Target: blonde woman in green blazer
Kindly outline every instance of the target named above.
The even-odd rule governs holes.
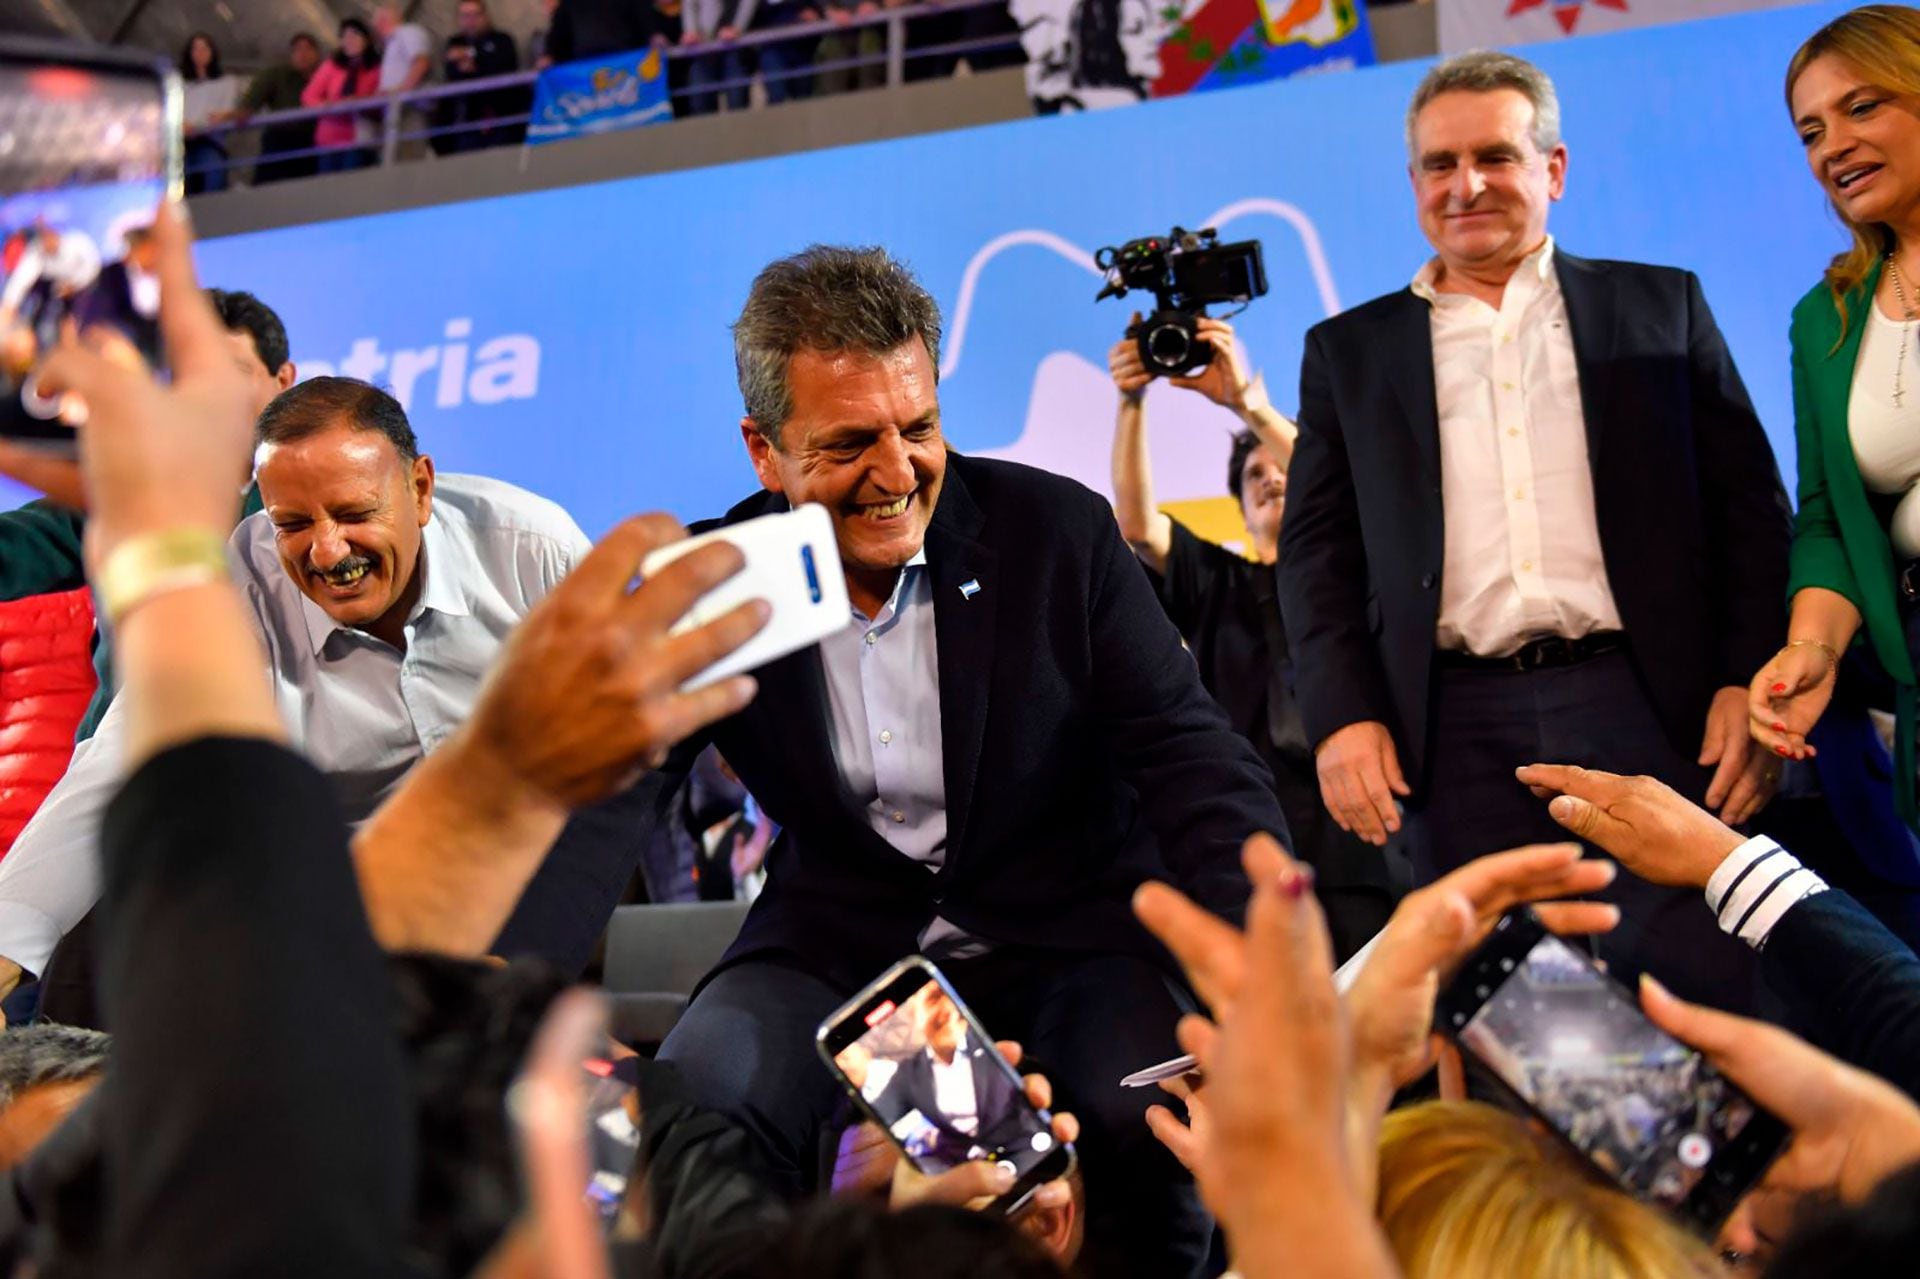
[[[1899,689],[1896,797],[1903,817],[1914,824],[1915,657],[1920,639],[1920,11],[1903,6],[1872,5],[1851,11],[1818,32],[1794,55],[1787,76],[1787,100],[1811,168],[1854,240],[1794,311],[1791,329],[1800,501],[1790,575],[1791,614],[1786,644],[1756,676],[1750,690],[1751,727],[1757,741],[1785,757],[1804,758],[1814,753],[1805,739],[1831,700],[1838,657],[1861,635]]]

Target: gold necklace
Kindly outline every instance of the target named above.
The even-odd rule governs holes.
[[[1908,300],[1901,271],[1893,253],[1889,252],[1886,259],[1897,299],[1903,313],[1899,350],[1894,374],[1893,403],[1896,408],[1903,405],[1903,376],[1909,337],[1915,318],[1915,314]]]

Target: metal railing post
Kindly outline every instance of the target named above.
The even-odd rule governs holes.
[[[397,158],[399,144],[401,101],[398,95],[387,98],[382,117],[382,133],[381,162],[383,166],[392,166]]]
[[[897,10],[888,13],[886,21],[886,84],[890,87],[898,87],[904,83],[905,40],[905,15]]]

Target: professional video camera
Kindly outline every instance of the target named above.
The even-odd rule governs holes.
[[[1209,304],[1246,303],[1268,291],[1260,243],[1252,240],[1221,245],[1213,228],[1189,233],[1176,225],[1168,236],[1139,239],[1097,251],[1094,263],[1107,273],[1107,283],[1095,300],[1124,296],[1132,289],[1151,291],[1156,299],[1156,311],[1126,331],[1136,339],[1144,366],[1155,375],[1189,376],[1211,362],[1213,347],[1197,339],[1197,322]]]

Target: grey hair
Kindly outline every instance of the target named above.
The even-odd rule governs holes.
[[[25,1091],[46,1084],[76,1082],[98,1077],[106,1069],[112,1037],[104,1032],[44,1022],[0,1031],[0,1109],[10,1105]]]
[[[1478,50],[1461,54],[1436,64],[1419,83],[1409,106],[1404,127],[1410,160],[1417,164],[1419,158],[1415,151],[1415,122],[1420,112],[1433,99],[1447,92],[1488,93],[1508,88],[1524,95],[1534,108],[1533,143],[1543,155],[1560,145],[1560,109],[1554,83],[1540,68],[1522,58],[1496,51]]]
[[[922,338],[938,378],[942,324],[938,306],[906,266],[878,247],[855,248],[818,245],[772,263],[758,274],[733,329],[736,369],[746,415],[777,448],[780,431],[793,409],[787,366],[792,356],[802,348],[824,353],[853,352],[880,355],[916,337]]]

